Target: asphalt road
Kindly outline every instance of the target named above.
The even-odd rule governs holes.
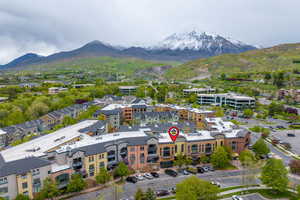
[[[164,174],[161,174],[161,177],[157,179],[141,181],[135,184],[130,183],[126,183],[123,185],[121,194],[119,199],[133,199],[135,193],[138,188],[140,188],[145,191],[149,188],[153,189],[155,191],[162,189],[166,189],[167,190],[171,188],[177,186],[175,185],[189,176],[181,175],[174,178]],[[246,173],[239,170],[233,171],[220,171],[210,172],[203,174],[197,174],[197,176],[203,179],[210,181],[218,181],[221,185],[221,187],[229,187],[234,186],[243,185],[243,177],[240,175]],[[73,200],[92,200],[96,199],[101,196],[106,200],[114,200],[114,195],[113,188],[109,187],[99,191],[86,194],[71,198]],[[249,184],[258,184],[261,182],[257,179],[255,179]]]

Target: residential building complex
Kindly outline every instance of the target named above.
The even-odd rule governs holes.
[[[250,144],[250,133],[245,129],[239,127],[230,122],[214,117],[214,112],[187,108],[171,105],[159,105],[151,106],[144,104],[137,104],[125,105],[113,104],[107,106],[98,112],[107,116],[118,116],[121,123],[113,133],[107,133],[107,123],[118,123],[118,121],[109,117],[103,121],[95,120],[86,120],[32,140],[23,144],[0,151],[0,186],[1,196],[13,200],[17,194],[25,194],[32,198],[42,188],[44,178],[49,177],[57,182],[59,188],[65,188],[72,173],[80,173],[86,178],[94,178],[101,168],[113,169],[119,162],[123,162],[133,169],[138,170],[150,170],[172,166],[177,154],[182,153],[195,160],[205,155],[209,155],[219,146],[226,146],[231,148],[234,152],[239,153]],[[170,126],[177,126],[181,133],[174,144],[170,138],[167,132]],[[137,118],[145,122],[138,125],[132,126],[121,124]],[[149,120],[152,116],[164,120]],[[173,119],[183,119],[178,123]],[[115,114],[115,110],[120,111]]]
[[[197,100],[198,104],[203,105],[210,105],[223,106],[227,106],[232,107],[236,109],[249,108],[255,107],[256,99],[251,97],[239,95],[232,93],[225,93],[223,94],[198,94]]]

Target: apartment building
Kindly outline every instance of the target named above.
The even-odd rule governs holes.
[[[236,109],[250,108],[255,107],[256,100],[254,99],[256,98],[245,96],[239,95],[232,93],[226,93],[222,94],[198,94],[197,99],[197,103],[201,105],[210,105],[223,106],[227,106],[232,107]]]
[[[14,199],[17,194],[25,194],[32,198],[42,188],[42,184],[46,177],[50,177],[57,182],[59,188],[66,188],[72,173],[80,173],[85,177],[94,178],[99,171],[101,167],[112,169],[120,162],[126,163],[129,167],[137,170],[154,169],[168,167],[173,165],[173,161],[178,153],[182,153],[194,159],[198,159],[204,155],[209,155],[219,146],[230,146],[234,152],[239,153],[246,148],[250,142],[250,133],[246,130],[239,127],[230,122],[224,121],[220,118],[204,118],[205,130],[197,130],[195,122],[187,122],[186,126],[180,123],[154,124],[131,127],[127,126],[125,130],[121,128],[119,132],[104,134],[90,134],[93,130],[97,130],[97,124],[102,127],[98,120],[87,120],[59,130],[53,133],[39,137],[30,141],[0,152],[0,196],[9,199]],[[180,130],[180,134],[177,141],[173,144],[167,132],[170,126],[178,126]]]

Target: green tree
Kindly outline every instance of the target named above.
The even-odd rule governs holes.
[[[227,167],[230,163],[230,161],[228,153],[224,148],[225,147],[218,147],[213,153],[211,156],[211,162],[214,167],[218,169],[222,169]]]
[[[296,189],[298,196],[299,199],[300,197],[300,185],[297,185]]]
[[[145,194],[145,198],[143,199],[148,200],[156,200],[156,196],[154,192],[151,188],[148,188]]]
[[[249,109],[245,109],[243,113],[244,116],[248,118],[252,117],[254,113],[253,110]]]
[[[283,163],[282,160],[272,158],[268,160],[266,164],[262,169],[261,175],[260,180],[261,178],[262,183],[271,188],[280,192],[282,192],[286,190],[287,189],[289,180],[287,174],[288,176],[288,172]]]
[[[242,151],[239,156],[239,159],[243,166],[246,166],[250,164],[251,163],[255,162],[256,158],[255,160],[255,156],[252,151],[245,149],[247,150]]]
[[[29,196],[21,194],[18,194],[15,199],[16,200],[30,200]]]
[[[86,183],[85,181],[80,174],[73,174],[71,177],[71,179],[67,186],[67,191],[70,192],[78,192],[82,190],[86,187]]]
[[[186,156],[181,153],[177,155],[176,154],[176,159],[174,161],[174,165],[179,167],[181,170],[182,166],[184,166],[186,164],[187,160]]]
[[[57,196],[61,193],[60,192],[57,186],[57,185],[52,179],[48,178],[46,178],[43,182],[43,187],[40,192],[40,197],[41,195],[42,199],[47,199],[45,198],[51,199],[55,199],[53,198]]]
[[[192,104],[197,102],[197,95],[195,94],[191,94],[188,99],[189,103],[191,103]]]
[[[258,139],[260,140],[257,140],[255,144],[254,144],[252,148],[255,153],[257,157],[268,154],[270,151],[270,150],[267,145],[263,139]]]
[[[98,184],[104,184],[110,181],[111,180],[111,176],[107,170],[107,169],[102,167],[101,169],[100,167],[100,171],[96,176],[96,180]]]
[[[118,176],[122,178],[122,181],[124,177],[128,175],[129,175],[129,171],[128,167],[124,162],[120,162],[115,170],[114,174],[116,175],[114,176]]]
[[[224,111],[222,107],[214,107],[214,109],[216,117],[224,117]]]
[[[194,200],[214,200],[218,199],[217,195],[219,190],[218,187],[211,184],[210,183],[195,176],[190,176],[192,177],[187,178],[176,185],[176,200],[187,200],[185,199]]]
[[[144,192],[139,188],[138,188],[135,194],[135,195],[134,199],[137,200],[144,200],[145,196]]]
[[[274,102],[272,102],[268,107],[269,114],[270,116],[274,116],[275,114],[279,114],[284,111],[284,106],[282,104],[278,104]]]
[[[210,158],[208,156],[204,155],[200,157],[200,161],[205,164],[210,162]]]

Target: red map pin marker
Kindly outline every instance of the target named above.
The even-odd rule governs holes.
[[[168,131],[170,137],[173,142],[175,142],[177,138],[179,135],[179,129],[178,128],[174,126],[175,127],[170,127]]]

